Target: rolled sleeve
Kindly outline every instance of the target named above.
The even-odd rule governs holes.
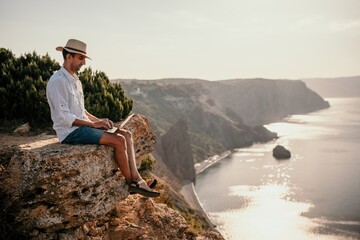
[[[54,93],[55,99],[55,109],[58,108],[58,111],[56,111],[58,114],[59,122],[64,126],[70,128],[77,117],[73,114],[70,113],[70,109],[66,97],[62,97],[65,96],[60,91],[56,91],[55,95]]]

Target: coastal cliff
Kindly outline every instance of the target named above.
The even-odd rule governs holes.
[[[162,79],[149,81],[139,80],[114,80],[113,82],[121,84],[126,91],[134,100],[134,111],[148,116],[156,134],[161,141],[157,142],[155,148],[165,165],[169,167],[180,181],[189,180],[194,182],[195,176],[193,169],[186,166],[193,165],[211,157],[233,149],[248,146],[257,142],[267,142],[278,136],[262,126],[268,122],[278,121],[291,114],[305,113],[329,107],[328,103],[315,92],[308,88],[302,81],[284,80],[250,79],[241,79],[218,81],[210,81],[195,79]],[[183,138],[187,133],[189,141],[178,141],[177,150],[173,146],[174,140]],[[179,120],[185,122],[180,126],[176,125]]]
[[[308,88],[303,81],[295,80],[272,80],[258,78],[260,79],[243,79],[220,81],[221,85],[215,88],[209,85],[208,88],[214,97],[221,106],[229,108],[240,116],[246,125],[255,126],[273,122],[278,121],[289,115],[298,114],[302,114],[330,107],[329,103],[322,98],[319,94]],[[215,94],[219,92],[226,92],[226,94]]]
[[[190,138],[188,131],[186,122],[181,119],[175,123],[161,138],[161,146],[157,149],[161,154],[161,159],[168,159],[171,161],[164,161],[167,166],[175,176],[181,176],[181,182],[188,181],[194,182],[196,177],[195,172],[193,165],[191,149]]]
[[[129,195],[124,180],[113,159],[113,149],[107,146],[87,145],[71,145],[59,144],[56,136],[41,135],[37,137],[22,137],[15,145],[8,137],[3,137],[0,152],[0,179],[1,211],[1,237],[5,239],[24,239],[28,238],[39,239],[153,239],[155,235],[161,239],[223,239],[218,233],[211,230],[200,232],[191,231],[189,224],[179,212],[170,208],[158,199],[149,199],[136,195]],[[155,142],[155,137],[146,118],[137,114],[124,127],[133,133],[133,137],[138,166],[149,157]]]

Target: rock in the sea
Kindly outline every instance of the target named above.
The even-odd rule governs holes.
[[[280,160],[281,159],[289,159],[291,156],[291,154],[289,150],[288,150],[284,147],[280,145],[277,145],[273,150],[273,155],[275,158]]]

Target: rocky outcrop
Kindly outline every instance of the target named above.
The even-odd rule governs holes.
[[[291,155],[290,151],[285,148],[284,146],[278,145],[273,149],[273,155],[276,159],[280,160],[284,159],[288,159],[292,156]]]
[[[139,196],[128,197],[128,192],[122,175],[113,159],[113,149],[107,146],[87,145],[67,145],[58,143],[57,138],[45,136],[36,141],[12,146],[2,145],[0,151],[0,196],[2,209],[1,214],[1,222],[14,229],[21,235],[38,239],[149,239],[157,235],[162,239],[186,239],[188,226],[180,214],[161,204],[155,204],[152,199],[145,199]],[[124,127],[133,133],[134,143],[139,166],[142,158],[152,151],[155,140],[146,117],[136,114]]]
[[[90,145],[82,146],[70,146],[57,143],[57,138],[40,142],[35,142],[36,146],[32,145],[22,146],[15,150],[1,177],[0,187],[6,202],[11,203],[8,208],[14,211],[15,222],[26,232],[30,232],[35,229],[39,231],[56,231],[75,227],[104,215],[112,209],[116,203],[128,195],[124,181],[113,160],[113,153],[110,147]]]
[[[214,231],[199,232],[197,233],[189,231],[187,222],[174,210],[163,204],[156,203],[150,199],[135,196],[135,197],[132,196],[122,201],[113,213],[113,218],[109,225],[113,225],[105,238],[118,240],[129,239],[170,239],[168,240],[176,239],[180,240],[191,239],[206,239],[219,240],[224,238],[220,234]]]
[[[190,139],[189,135],[187,131],[187,123],[183,120],[179,120],[170,128],[168,132],[161,137],[161,145],[159,151],[164,162],[167,166],[178,179],[180,181],[189,181],[194,182],[196,177],[191,147]]]

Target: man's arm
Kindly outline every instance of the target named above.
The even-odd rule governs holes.
[[[107,120],[103,119],[99,119],[95,121],[88,121],[77,118],[73,121],[72,126],[86,126],[94,128],[99,128],[108,129],[112,128],[112,126]]]
[[[85,109],[85,113],[89,120],[93,122],[96,122],[103,121],[107,122],[110,126],[111,127],[105,129],[110,129],[114,127],[114,125],[112,121],[110,119],[106,118],[100,119],[93,115],[87,111]]]
[[[101,120],[99,119],[87,111],[85,110],[86,117],[87,116],[90,120],[91,121],[97,121]]]

